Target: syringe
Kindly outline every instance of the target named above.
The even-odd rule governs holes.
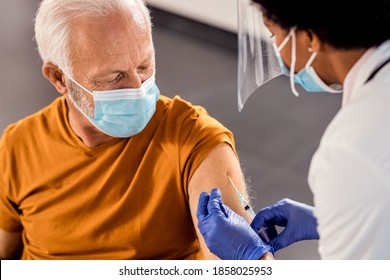
[[[251,218],[253,220],[256,215],[252,208],[248,202],[242,195],[238,190],[232,180],[228,174],[227,176],[231,184],[234,188],[235,189],[241,204],[245,210]],[[258,233],[266,243],[270,243],[270,239],[266,231],[267,228],[265,227],[261,227],[258,232]]]

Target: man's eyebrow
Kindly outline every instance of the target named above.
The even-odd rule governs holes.
[[[141,63],[142,64],[149,62],[153,61],[152,60],[152,56],[148,55]]]
[[[104,72],[98,73],[97,72],[89,76],[86,78],[92,82],[98,81],[104,79],[108,76],[114,74],[128,73],[126,72],[129,70],[125,69],[115,69],[111,70],[108,70]],[[147,57],[138,65],[142,65],[147,63],[151,63],[153,60],[153,55],[149,55],[148,53]]]
[[[115,70],[111,70],[100,73],[92,74],[91,76],[87,76],[88,79],[92,81],[97,81],[95,80],[103,79],[108,76],[114,74],[118,74],[127,72],[125,71],[127,70],[119,69],[113,69]]]

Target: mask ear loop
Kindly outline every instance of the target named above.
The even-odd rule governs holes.
[[[290,32],[291,33],[292,41],[291,61],[290,72],[290,84],[293,94],[297,97],[299,97],[299,93],[296,89],[294,79],[295,72],[296,56],[296,38],[295,31],[296,27],[293,27]]]
[[[81,88],[88,93],[93,96],[92,92],[91,92],[84,87],[72,78],[68,73],[63,70],[61,71],[73,82]]]
[[[81,112],[87,119],[94,118],[89,116],[77,105],[77,104],[75,100],[73,99],[71,94],[68,94],[68,96],[70,100],[80,113]],[[82,89],[88,93],[93,97],[94,95],[84,87],[73,79],[68,73],[63,70],[62,71],[65,75],[66,76],[74,83]],[[98,129],[100,130],[99,127]]]
[[[305,67],[307,69],[309,69],[311,66],[313,62],[317,55],[317,52],[313,52],[306,64]],[[310,49],[309,50],[310,52]]]
[[[292,35],[292,31],[295,30],[295,27],[291,29],[288,34],[284,39],[280,45],[278,46],[280,47],[277,47],[279,54],[281,51],[286,45],[290,39],[290,38]]]

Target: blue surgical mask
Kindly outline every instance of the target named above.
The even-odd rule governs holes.
[[[295,87],[295,83],[300,84],[306,91],[311,92],[323,92],[338,93],[342,92],[342,86],[337,84],[331,85],[330,86],[324,83],[320,77],[317,74],[314,68],[311,66],[317,54],[318,53],[314,52],[313,53],[307,62],[304,68],[295,74],[296,50],[296,42],[295,29],[297,28],[292,28],[289,33],[278,48],[274,42],[273,44],[278,62],[281,69],[282,74],[290,76],[290,84],[294,95],[299,96],[299,94]],[[292,43],[291,66],[289,70],[283,61],[280,52],[285,46],[288,42],[291,37],[292,39]]]
[[[122,89],[90,92],[74,80],[69,75],[64,72],[72,81],[88,93],[92,95],[94,102],[95,113],[94,117],[89,117],[76,103],[69,94],[71,100],[81,113],[97,128],[104,133],[113,137],[122,138],[127,138],[137,134],[144,129],[154,114],[156,107],[156,103],[161,93],[155,83],[155,74],[143,82],[140,88],[128,88]]]

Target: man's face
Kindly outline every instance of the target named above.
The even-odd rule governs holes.
[[[155,66],[154,49],[150,31],[150,28],[140,12],[135,11],[132,15],[114,14],[104,17],[82,17],[77,19],[71,24],[70,45],[71,60],[73,68],[73,79],[91,92],[96,91],[109,90],[125,88],[139,88],[143,82],[151,76],[155,70]],[[74,85],[69,88],[70,92],[77,95],[74,101],[83,103],[81,107],[89,106],[93,112],[93,100],[91,96],[83,90],[74,88]]]

